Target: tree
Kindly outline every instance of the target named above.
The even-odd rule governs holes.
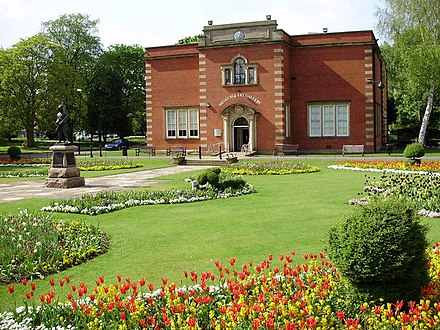
[[[67,14],[60,16],[57,20],[48,21],[43,23],[43,34],[52,42],[61,46],[57,54],[59,58],[65,65],[65,70],[57,75],[56,80],[56,85],[53,86],[53,92],[57,93],[66,105],[67,110],[72,112],[70,114],[72,123],[74,130],[83,130],[85,123],[84,118],[86,115],[81,107],[87,104],[86,86],[88,81],[91,77],[96,60],[102,52],[102,47],[98,33],[97,25],[99,21],[93,20],[87,15],[77,13],[75,14]],[[85,92],[78,95],[78,88]],[[84,103],[80,98],[85,99]]]
[[[89,109],[93,113],[91,117],[95,119],[100,118],[105,121],[105,125],[97,129],[103,133],[114,132],[121,136],[125,136],[132,133],[133,129],[138,130],[143,128],[145,113],[145,105],[144,68],[145,64],[143,48],[139,46],[113,45],[101,55],[95,67],[93,78],[90,85],[90,96]],[[95,120],[90,121],[96,124]]]
[[[3,116],[7,117],[9,121],[20,124],[21,127],[25,129],[27,137],[27,143],[29,147],[35,146],[34,134],[37,127],[48,118],[48,113],[51,113],[51,108],[55,109],[55,104],[58,100],[53,95],[51,88],[53,83],[52,79],[54,72],[63,71],[62,66],[57,60],[55,54],[58,50],[58,47],[52,43],[45,37],[41,35],[37,35],[21,41],[14,45],[9,49],[0,51],[0,107]]]
[[[379,27],[382,33],[391,41],[392,45],[384,48],[384,53],[387,65],[390,70],[389,83],[392,87],[390,91],[395,97],[399,113],[404,114],[409,118],[417,118],[420,125],[418,140],[420,144],[425,145],[428,125],[435,102],[436,92],[439,88],[440,82],[439,76],[440,72],[440,2],[436,0],[385,0],[386,8],[379,10]],[[419,99],[424,101],[424,112],[420,107]]]

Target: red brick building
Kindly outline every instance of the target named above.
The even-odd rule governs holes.
[[[188,150],[198,150],[200,145],[203,151],[217,150],[219,146],[228,151],[240,151],[244,144],[251,151],[266,153],[272,152],[277,144],[299,144],[300,152],[339,152],[344,144],[363,144],[366,151],[377,151],[383,146],[387,139],[386,108],[386,72],[377,42],[372,31],[309,34],[292,36],[277,27],[277,21],[270,20],[233,24],[205,26],[199,43],[146,48],[146,94],[147,143],[161,150],[173,145],[186,146]]]

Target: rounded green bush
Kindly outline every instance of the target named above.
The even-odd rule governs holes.
[[[217,173],[213,170],[209,170],[207,173],[207,179],[210,184],[214,187],[219,188],[219,184],[220,180],[219,174]]]
[[[404,157],[407,158],[414,159],[423,157],[425,154],[425,150],[424,150],[423,146],[418,143],[414,143],[407,145],[404,151]]]
[[[230,179],[223,181],[222,185],[223,187],[223,189],[231,188],[235,190],[241,188],[245,186],[245,181],[241,178],[234,178]]]
[[[10,158],[10,159],[15,160],[19,160],[21,157],[21,149],[19,147],[15,146],[12,146],[8,148],[7,152]]]
[[[208,182],[207,173],[208,172],[204,172],[200,174],[197,177],[196,181],[198,185],[204,185]]]
[[[395,302],[396,300],[417,301],[420,295],[420,288],[428,283],[428,276],[426,250],[428,245],[426,237],[427,227],[420,223],[420,219],[410,201],[389,196],[384,198],[373,199],[368,205],[360,207],[342,222],[336,225],[329,231],[327,249],[329,256],[339,270],[349,281],[355,298],[359,301],[379,301],[381,297],[387,302]]]

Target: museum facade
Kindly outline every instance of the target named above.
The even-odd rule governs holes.
[[[219,147],[230,152],[243,150],[262,153],[271,153],[277,145],[298,144],[301,152],[339,152],[344,144],[363,145],[367,152],[378,151],[387,141],[386,72],[378,44],[372,31],[359,31],[335,33],[326,32],[292,36],[277,27],[277,22],[269,18],[265,21],[205,26],[198,43],[146,48],[146,105],[147,143],[164,150],[174,146],[184,146],[189,150],[201,150],[207,152],[215,152]]]

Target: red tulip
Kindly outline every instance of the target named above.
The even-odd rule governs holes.
[[[34,292],[36,289],[36,284],[37,283],[33,282],[31,284],[31,288]]]
[[[10,294],[14,293],[15,289],[15,288],[11,283],[8,287],[8,290]]]
[[[22,283],[25,287],[27,283],[27,279],[25,278],[22,279]]]

